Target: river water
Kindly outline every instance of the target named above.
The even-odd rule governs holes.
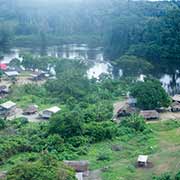
[[[47,48],[47,52],[46,53],[48,56],[57,57],[68,59],[80,59],[86,61],[93,65],[91,67],[87,72],[89,78],[95,77],[93,78],[97,78],[103,73],[108,74],[112,74],[112,67],[110,63],[104,60],[103,49],[104,48],[99,47],[95,48],[91,48],[89,47],[85,44],[79,44],[81,45],[75,44],[68,44],[70,45],[55,46]],[[1,59],[2,64],[3,63],[8,63],[14,58],[16,58],[21,59],[20,54],[23,52],[30,52],[38,55],[39,53],[40,55],[40,51],[39,49],[21,48],[16,48],[11,50],[11,53],[7,54],[6,53],[3,59]]]
[[[111,65],[108,61],[105,61],[103,53],[103,48],[99,47],[95,48],[91,48],[89,47],[85,44],[68,44],[70,45],[55,46],[47,48],[46,54],[49,56],[64,58],[69,59],[81,59],[85,61],[87,61],[92,64],[91,68],[87,71],[88,77],[91,78],[93,77],[98,79],[99,76],[103,73],[112,75],[113,69]],[[166,91],[170,94],[172,95],[178,93],[180,93],[180,77],[176,75],[175,76],[168,74],[163,74],[159,77],[158,77]],[[23,51],[27,52],[31,52],[35,54],[40,54],[40,50],[38,49],[17,48],[13,49],[11,53],[5,55],[3,59],[1,59],[2,64],[3,63],[9,63],[13,58],[17,58],[21,59],[20,55]]]

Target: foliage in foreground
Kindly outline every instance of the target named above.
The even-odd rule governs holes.
[[[19,164],[14,167],[9,171],[7,176],[7,180],[46,180],[75,180],[75,174],[73,170],[66,166],[62,164],[58,164],[58,162],[49,155],[47,154],[42,154],[40,159],[34,162],[26,162]]]

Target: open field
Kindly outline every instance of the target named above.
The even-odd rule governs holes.
[[[90,148],[88,155],[79,158],[84,159],[88,159],[91,164],[90,166],[92,170],[98,169],[102,169],[101,176],[103,180],[132,180],[136,179],[141,180],[151,180],[154,175],[159,175],[165,172],[172,172],[173,174],[177,173],[180,168],[180,128],[170,128],[166,126],[165,122],[161,123],[152,124],[150,125],[154,131],[154,135],[150,137],[146,140],[139,136],[129,138],[128,143],[121,141],[125,138],[120,138],[113,141],[104,142],[93,145]],[[153,167],[145,169],[146,168],[135,168],[135,164],[138,154],[149,154],[149,161],[153,163]],[[103,153],[108,155],[110,159],[109,161],[96,161],[97,157]],[[113,144],[122,146],[122,150],[117,152],[112,151],[111,148]]]

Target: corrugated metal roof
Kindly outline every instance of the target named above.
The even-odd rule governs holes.
[[[59,107],[55,106],[53,107],[52,107],[48,109],[47,109],[44,111],[49,111],[53,113],[56,113],[60,111],[61,109]]]
[[[4,73],[8,76],[16,76],[20,74],[16,71],[7,71]]]
[[[139,155],[138,158],[138,162],[142,162],[146,163],[148,159],[148,156],[146,155]]]
[[[2,107],[6,109],[9,109],[13,107],[13,106],[17,106],[15,105],[17,104],[11,101],[8,101],[0,105]]]

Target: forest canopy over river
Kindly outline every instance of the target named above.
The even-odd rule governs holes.
[[[0,51],[3,52],[8,51],[11,46],[28,46],[33,47],[37,46],[44,50],[51,45],[60,45],[70,43],[86,43],[93,47],[104,46],[106,57],[115,62],[117,66],[121,66],[121,63],[117,59],[124,55],[131,55],[143,58],[167,73],[174,73],[179,63],[178,59],[180,55],[179,33],[180,29],[179,25],[180,15],[179,2],[163,1],[152,2],[148,1],[131,1],[109,0],[89,0],[85,1],[81,0],[53,1],[51,3],[48,1],[37,1],[9,0],[7,1],[1,0],[0,13]]]

